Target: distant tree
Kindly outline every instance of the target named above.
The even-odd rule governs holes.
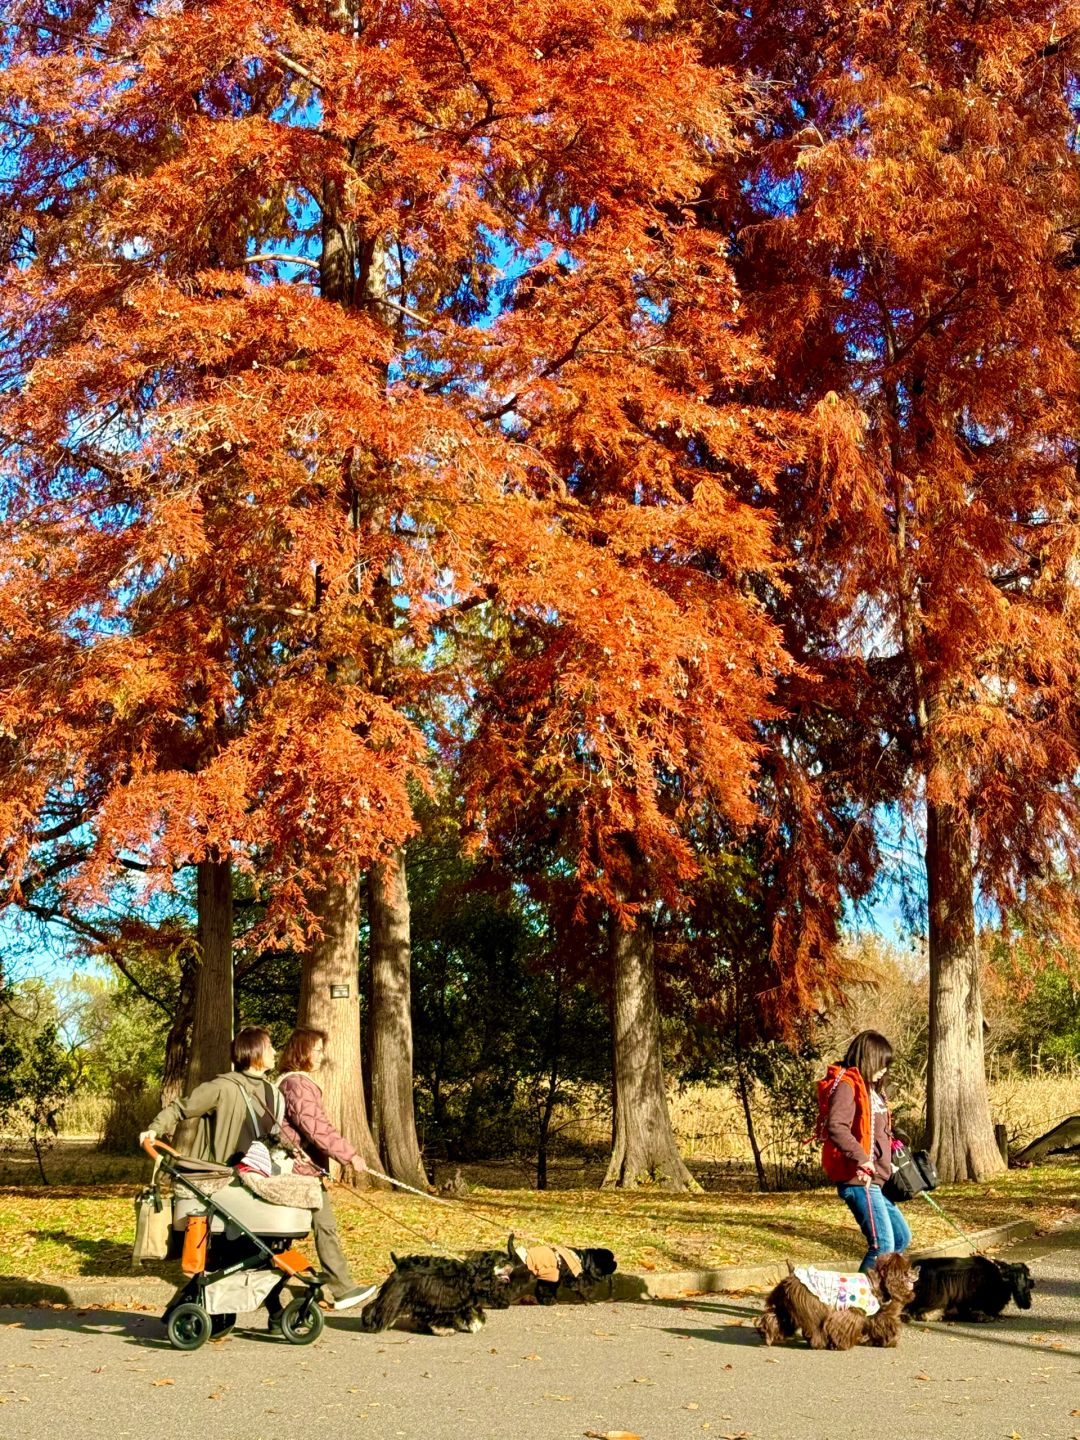
[[[545,1187],[558,1106],[572,1107],[577,1084],[610,1082],[610,1033],[605,997],[593,981],[603,954],[589,947],[587,933],[561,931],[558,912],[465,852],[457,821],[447,812],[427,816],[423,832],[408,847],[409,882],[414,901],[413,931],[414,979],[413,1010],[417,1079],[427,1152],[454,1156],[527,1150],[536,1155],[538,1187]]]
[[[49,1183],[43,1162],[59,1131],[59,1119],[74,1090],[77,1072],[66,1045],[61,1041],[53,997],[46,986],[32,980],[20,986],[7,983],[0,966],[0,1128],[11,1137],[24,1140],[33,1150],[43,1186]]]

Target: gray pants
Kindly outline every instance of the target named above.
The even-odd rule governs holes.
[[[336,1299],[354,1287],[354,1282],[339,1238],[334,1214],[328,1192],[324,1191],[321,1208],[313,1214],[312,1227],[315,1246],[320,1266],[327,1276],[325,1287]],[[287,1282],[283,1280],[280,1285],[264,1302],[268,1313],[274,1314],[283,1308],[281,1293]]]
[[[350,1272],[348,1262],[340,1242],[329,1193],[324,1189],[322,1207],[313,1215],[313,1236],[317,1255],[322,1269],[327,1275],[327,1287],[336,1299],[353,1288],[355,1283]]]

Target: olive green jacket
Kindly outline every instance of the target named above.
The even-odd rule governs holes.
[[[262,1132],[271,1129],[271,1120],[264,1107],[278,1117],[282,1112],[282,1102],[276,1087],[260,1072],[230,1072],[198,1085],[190,1096],[180,1098],[162,1109],[149,1126],[158,1136],[169,1137],[182,1120],[198,1118],[200,1122],[194,1143],[185,1147],[185,1152],[194,1158],[226,1164],[236,1155],[246,1134],[251,1139],[249,1119],[243,1091],[249,1094]]]

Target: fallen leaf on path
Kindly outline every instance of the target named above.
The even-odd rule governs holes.
[[[171,1378],[162,1378],[151,1381],[151,1386],[156,1387],[171,1386],[175,1384],[175,1380]]]
[[[650,1385],[655,1383],[650,1377],[634,1377],[634,1383]]]
[[[583,1433],[588,1440],[642,1440],[642,1437],[634,1432],[618,1431],[599,1432],[590,1430]]]
[[[700,1408],[698,1402],[688,1402],[685,1407],[688,1410],[697,1410]]]
[[[536,1353],[530,1353],[522,1357],[523,1360],[528,1361],[539,1361],[541,1357]]]
[[[928,1374],[924,1372],[919,1372],[913,1377],[919,1381],[930,1381],[932,1377]]]

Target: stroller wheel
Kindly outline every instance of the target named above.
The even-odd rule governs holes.
[[[289,1343],[297,1345],[305,1345],[313,1343],[323,1331],[324,1321],[322,1313],[318,1306],[316,1296],[314,1294],[293,1300],[281,1313],[281,1332]]]
[[[170,1312],[167,1324],[167,1333],[170,1344],[176,1349],[184,1351],[194,1351],[204,1344],[211,1334],[211,1317],[200,1304],[189,1302],[178,1306]]]

